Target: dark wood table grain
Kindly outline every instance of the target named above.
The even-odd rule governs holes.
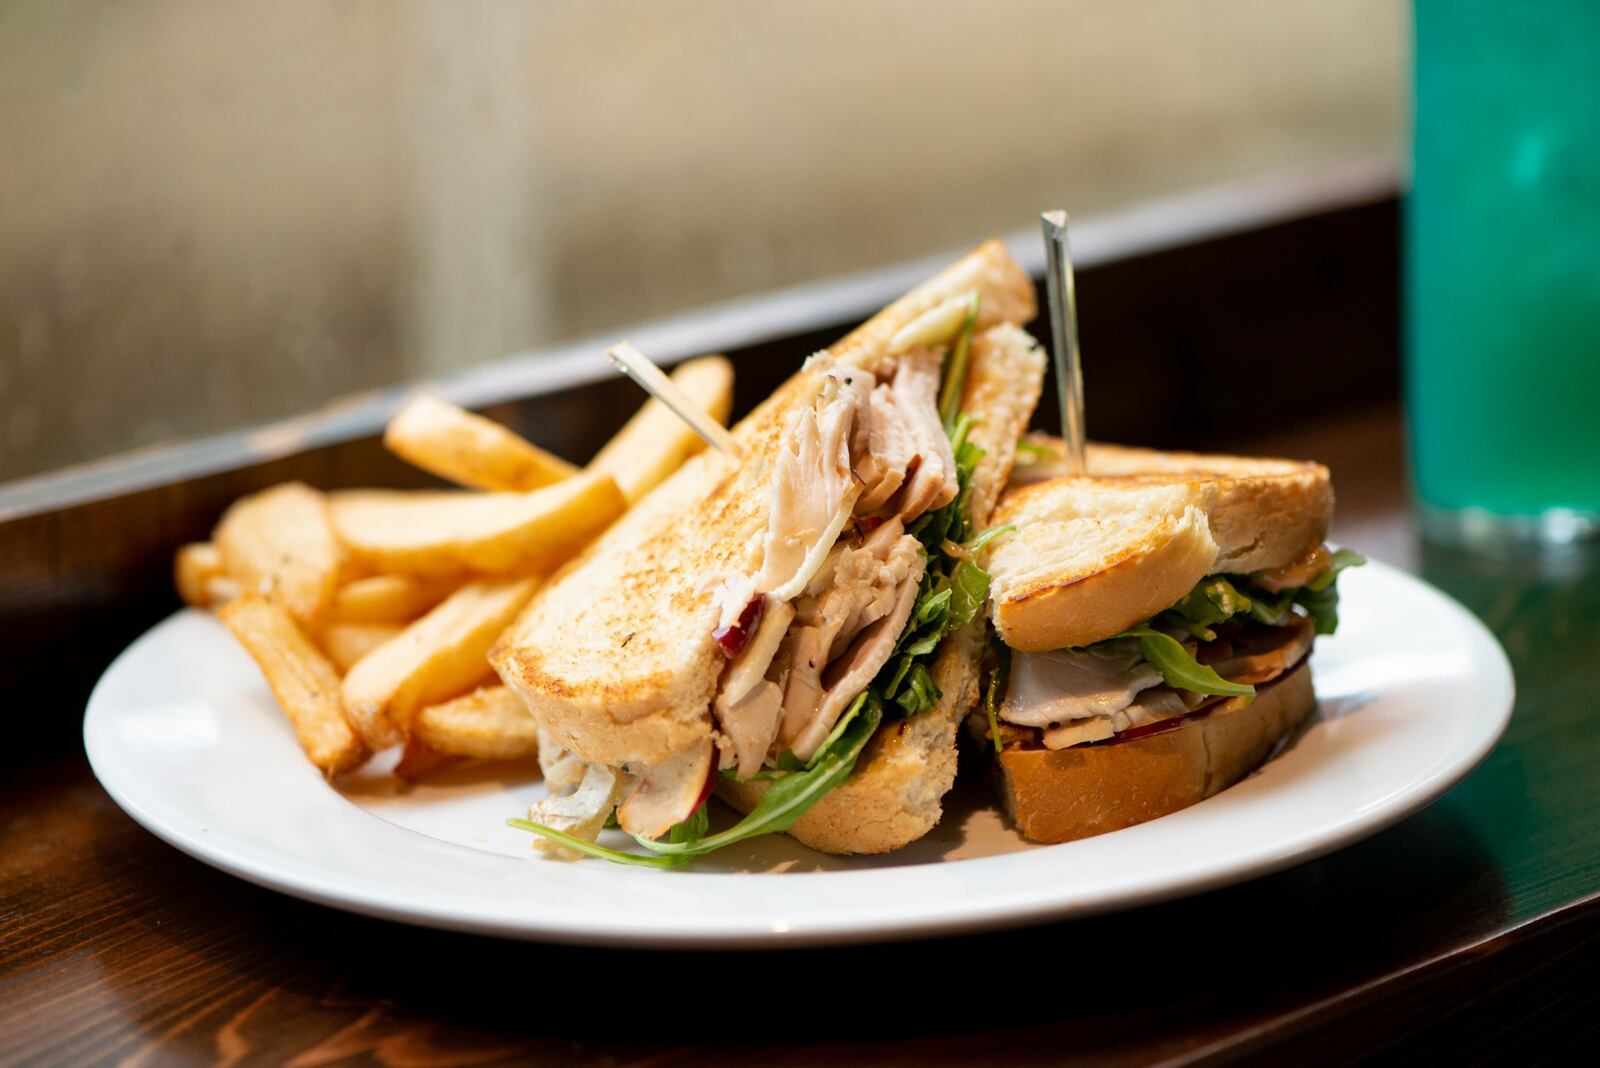
[[[1341,498],[1336,537],[1427,577],[1479,613],[1508,648],[1517,676],[1518,706],[1505,740],[1468,779],[1423,813],[1330,857],[1236,887],[1105,917],[967,938],[779,953],[628,952],[520,944],[411,928],[303,903],[222,875],[163,844],[121,813],[94,781],[78,749],[8,755],[0,797],[0,1063],[234,1063],[458,1065],[529,1061],[552,1064],[1175,1062],[1253,1058],[1268,1062],[1340,1062],[1375,1055],[1521,1059],[1536,1047],[1581,1060],[1600,1020],[1600,701],[1600,575],[1591,556],[1489,558],[1418,544],[1406,509],[1398,412],[1383,404],[1324,420],[1297,432],[1226,445],[1329,460]],[[39,707],[33,715],[77,717],[79,709]]]

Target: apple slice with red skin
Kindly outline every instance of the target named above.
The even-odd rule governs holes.
[[[664,835],[675,825],[689,818],[709,794],[716,771],[716,748],[710,736],[642,773],[638,787],[617,809],[618,822],[623,829],[634,835],[655,839]]]

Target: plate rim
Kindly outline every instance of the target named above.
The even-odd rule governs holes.
[[[1491,721],[1441,768],[1410,781],[1391,803],[1358,813],[1335,829],[1311,835],[1280,851],[1177,876],[1149,880],[1143,887],[1105,890],[1087,897],[1031,895],[1005,904],[992,896],[947,902],[929,914],[910,908],[901,915],[838,914],[801,925],[703,922],[686,928],[680,917],[669,930],[659,917],[647,922],[616,916],[587,920],[529,914],[513,922],[498,916],[475,916],[443,903],[383,896],[384,885],[362,894],[326,873],[285,871],[207,834],[195,835],[156,816],[129,790],[116,766],[102,750],[95,724],[105,712],[107,680],[165,629],[196,609],[179,610],[145,631],[104,670],[89,698],[83,722],[84,747],[96,778],[117,805],[150,833],[194,859],[264,888],[334,908],[391,921],[511,939],[583,945],[686,950],[760,949],[887,941],[977,933],[1130,909],[1237,884],[1314,860],[1385,829],[1427,807],[1478,767],[1502,738],[1515,706],[1515,678],[1505,651],[1481,620],[1456,600],[1413,574],[1373,560],[1372,573],[1410,586],[1444,606],[1469,632],[1474,644],[1494,655],[1474,659],[1474,682],[1503,683],[1504,697]],[[419,838],[451,851],[518,867],[527,862],[443,841],[387,821],[334,793],[342,811],[394,833]],[[781,878],[873,881],[898,869],[863,869],[852,871],[782,873]],[[725,872],[625,873],[629,876],[690,881],[727,878]],[[963,860],[959,864],[1000,864],[1056,847],[1045,846],[1018,854]],[[1486,705],[1499,686],[1484,685]]]

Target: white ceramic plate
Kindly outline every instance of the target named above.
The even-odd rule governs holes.
[[[1505,654],[1476,618],[1432,587],[1377,562],[1342,575],[1341,631],[1318,642],[1313,662],[1320,714],[1292,744],[1247,781],[1188,810],[1130,829],[1066,845],[1041,847],[1024,844],[990,808],[981,775],[957,788],[945,820],[926,840],[882,858],[828,858],[779,835],[715,855],[690,870],[663,871],[544,859],[503,822],[543,793],[536,776],[514,768],[478,766],[411,790],[395,788],[381,761],[335,790],[306,761],[256,669],[219,624],[199,611],[180,611],[135,642],[107,671],[90,698],[84,729],[89,759],[110,796],[146,828],[194,857],[257,883],[320,903],[397,920],[520,938],[644,946],[760,946],[858,941],[964,931],[1105,911],[1195,892],[1291,866],[1374,833],[1425,806],[1468,773],[1490,751],[1509,718],[1514,686]]]

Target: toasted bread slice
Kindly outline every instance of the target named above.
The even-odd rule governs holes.
[[[1005,807],[1023,836],[1035,842],[1059,843],[1121,829],[1184,809],[1229,787],[1248,775],[1305,721],[1316,704],[1308,658],[1258,691],[1253,699],[1233,698],[1176,727],[1138,737],[1058,750],[1008,746],[998,758]]]
[[[958,726],[977,703],[984,632],[981,618],[945,639],[931,672],[942,694],[934,708],[881,727],[863,752],[850,779],[821,798],[788,832],[805,844],[829,853],[879,853],[893,851],[925,835],[942,816],[942,799],[953,784],[956,772]],[[986,450],[974,471],[970,504],[977,526],[985,526],[1013,463],[1017,438],[1031,417],[1041,389],[1046,355],[1024,331],[1004,324],[974,338],[971,367],[961,410],[983,414],[968,438]],[[763,782],[719,782],[718,795],[745,812],[757,804],[767,788]]]
[[[640,767],[658,764],[706,737],[714,728],[709,709],[726,661],[711,636],[718,614],[707,579],[756,570],[767,513],[768,483],[790,411],[814,397],[824,368],[815,365],[802,369],[731,431],[745,453],[742,462],[709,450],[691,459],[581,555],[552,577],[490,656],[505,682],[518,692],[555,742],[592,762]],[[920,315],[976,287],[981,295],[981,311],[967,393],[983,387],[998,392],[996,426],[1007,426],[1012,440],[995,443],[985,493],[997,493],[1009,470],[1014,442],[1037,397],[1043,360],[1024,334],[1004,324],[1033,314],[1033,284],[997,242],[989,242],[888,308],[828,351],[835,366],[865,368],[882,377],[896,365],[888,340]],[[982,368],[1006,360],[1015,380],[1000,386]]]
[[[1031,480],[1046,463],[1023,467],[1022,483],[1006,490],[993,521],[1017,524],[1018,530],[993,542],[987,560],[991,576],[992,619],[1003,641],[1015,648],[1031,652],[1090,644],[1144,621],[1185,595],[1206,574],[1243,573],[1290,564],[1321,543],[1331,520],[1334,496],[1326,467],[1297,461],[1157,451],[1091,444],[1087,456],[1088,476]]]

